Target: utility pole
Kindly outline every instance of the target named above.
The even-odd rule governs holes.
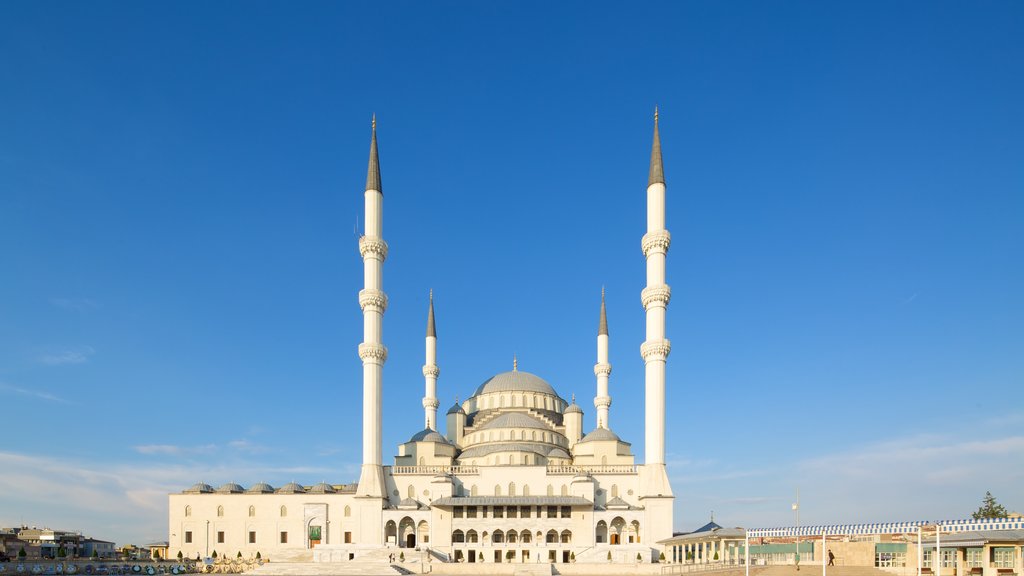
[[[800,537],[799,533],[800,529],[799,508],[799,487],[796,490],[796,502],[791,506],[795,513],[796,529],[796,549],[795,556],[796,570],[800,571],[800,551],[799,547],[800,543]]]

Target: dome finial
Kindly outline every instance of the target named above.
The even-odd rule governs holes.
[[[514,372],[518,370],[517,356],[514,352],[513,363],[513,370]]]
[[[572,399],[572,404],[576,404],[576,400],[575,393],[573,393],[571,397]]]

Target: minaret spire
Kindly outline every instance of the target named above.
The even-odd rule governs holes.
[[[654,114],[654,129],[649,174],[649,179],[648,186],[658,183],[665,184],[658,124],[658,110],[656,106]]]
[[[382,432],[383,366],[387,358],[387,350],[382,341],[383,317],[388,301],[382,285],[382,270],[388,251],[387,243],[383,239],[383,199],[381,191],[376,132],[375,115],[370,126],[372,130],[368,176],[364,196],[365,206],[365,232],[359,239],[359,248],[364,264],[364,288],[359,293],[359,302],[364,318],[364,336],[358,350],[363,366],[363,461],[357,492],[359,496],[381,498],[385,496],[382,462]]]
[[[375,190],[382,193],[381,177],[380,172],[377,143],[375,113],[371,122],[372,132],[366,186],[366,190]]]
[[[641,300],[646,313],[646,339],[640,348],[645,365],[645,450],[644,479],[641,498],[672,498],[672,493],[665,467],[665,378],[666,362],[671,349],[670,341],[666,337],[666,313],[671,294],[670,288],[666,282],[666,256],[670,245],[671,237],[665,225],[665,185],[658,125],[658,113],[655,109],[654,131],[647,196],[647,231],[642,240],[642,250],[645,257],[647,286],[641,291]],[[672,504],[658,504],[652,501],[645,509],[653,511],[663,505],[670,508]],[[671,534],[671,524],[666,527],[656,527],[653,532]]]
[[[597,379],[597,391],[594,401],[597,414],[596,428],[609,428],[608,419],[609,410],[612,400],[608,393],[608,383],[612,368],[609,362],[609,342],[604,287],[602,289],[599,327],[597,339],[597,362],[594,366],[594,372]]]
[[[433,294],[431,289],[429,297],[427,328],[425,342],[425,363],[422,369],[425,380],[425,395],[421,401],[425,411],[425,428],[437,431],[436,416],[439,403],[436,394],[436,382],[440,372],[436,362],[437,341],[434,315]]]

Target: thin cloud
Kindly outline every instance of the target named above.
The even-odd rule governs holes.
[[[0,391],[34,398],[52,402],[70,403],[65,399],[46,391],[29,389],[16,386],[5,383],[0,383]]]
[[[217,446],[213,444],[187,447],[183,446],[164,444],[149,444],[147,445],[139,445],[132,447],[136,452],[146,455],[163,455],[176,456],[196,454],[209,454],[217,451]]]
[[[82,346],[44,354],[37,357],[37,361],[44,364],[51,365],[78,364],[87,362],[91,356],[95,353],[95,349],[90,346]]]

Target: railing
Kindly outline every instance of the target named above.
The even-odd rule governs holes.
[[[693,561],[687,561],[687,563],[676,563],[667,565],[661,567],[661,574],[685,574],[698,572],[703,573],[730,570],[734,570],[745,567],[744,563],[740,561],[721,562],[717,561],[712,563],[690,563]]]
[[[471,474],[478,474],[479,470],[477,466],[391,466],[391,471],[392,475],[402,474],[421,475],[454,474],[462,475]]]
[[[637,470],[637,465],[593,465],[589,466],[583,465],[548,465],[546,471],[550,474],[636,474]]]

